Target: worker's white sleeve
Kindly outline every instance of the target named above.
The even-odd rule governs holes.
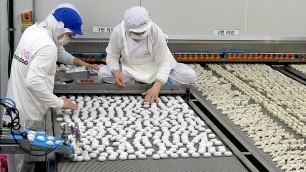
[[[119,42],[120,37],[122,40],[122,36],[119,36],[120,32],[120,29],[114,29],[110,37],[110,40],[108,45],[106,49],[107,57],[106,56],[106,61],[108,68],[109,68],[111,72],[113,69],[120,70],[119,60],[120,58],[121,50]]]
[[[155,59],[156,63],[160,66],[156,75],[156,79],[160,80],[161,82],[166,83],[168,79],[170,71],[178,64],[172,55],[167,45],[167,44],[164,33],[162,31],[159,27],[155,27],[157,28],[154,32],[153,47],[153,52]]]
[[[172,69],[168,67],[171,65],[165,64],[164,63],[160,65],[159,68],[158,72],[156,76],[156,79],[160,80],[164,85],[167,81],[171,70]]]
[[[66,51],[63,46],[58,46],[57,48],[58,62],[65,64],[72,65],[73,65],[73,61],[75,57],[70,54],[71,53],[66,52]]]
[[[40,49],[34,57],[29,67],[29,69],[26,78],[26,86],[29,91],[43,104],[49,107],[59,109],[63,107],[63,103],[64,103],[62,99],[53,94],[52,90],[48,89],[45,79],[50,72],[55,72],[56,71],[52,71],[56,62],[57,51],[56,47],[49,45],[51,46],[46,46]]]

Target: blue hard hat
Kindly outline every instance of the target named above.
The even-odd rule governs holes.
[[[56,9],[53,15],[58,22],[63,22],[64,24],[64,28],[67,28],[71,30],[76,34],[81,35],[83,35],[82,30],[82,20],[79,14],[74,10],[70,8],[67,8],[63,7],[65,8],[60,8]]]

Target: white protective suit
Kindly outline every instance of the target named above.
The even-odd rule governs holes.
[[[111,71],[115,69],[120,70],[125,77],[127,83],[133,84],[135,80],[144,83],[153,83],[157,79],[164,83],[168,81],[174,84],[190,84],[194,82],[196,74],[194,70],[184,64],[178,63],[176,61],[172,55],[167,45],[164,33],[162,31],[156,24],[152,22],[152,26],[149,31],[148,36],[142,40],[136,41],[129,37],[128,33],[125,29],[123,23],[122,23],[115,27],[111,36],[108,46],[106,50],[107,54],[107,66],[104,66],[100,69],[99,74],[103,81],[110,83],[114,83],[114,79],[112,75]],[[120,67],[119,61],[122,63]]]
[[[55,95],[53,94],[54,80],[56,69],[56,61],[67,64],[73,64],[74,57],[70,54],[66,52],[63,46],[57,46],[56,42],[57,36],[70,30],[62,28],[62,31],[57,31],[57,22],[53,15],[49,15],[43,22],[37,23],[26,29],[21,38],[14,54],[14,58],[12,62],[11,73],[8,85],[7,97],[13,99],[15,102],[20,114],[21,124],[22,126],[26,120],[34,120],[43,121],[43,116],[49,107],[60,109],[63,105],[63,100]]]
[[[34,120],[43,121],[44,115],[47,111],[49,107],[59,109],[63,107],[63,100],[55,95],[53,94],[54,82],[54,78],[56,70],[56,61],[67,64],[73,64],[74,57],[65,51],[63,47],[57,39],[58,36],[66,32],[71,32],[71,29],[63,28],[63,24],[57,21],[52,14],[55,10],[53,10],[43,22],[37,23],[31,26],[25,30],[14,54],[14,58],[12,62],[11,73],[8,85],[7,97],[15,101],[17,109],[19,110],[20,118],[20,124],[23,125],[26,120]],[[20,172],[22,171],[27,172],[34,171],[34,164],[25,161],[26,155],[16,155],[8,155],[8,166],[10,172]],[[56,8],[66,7],[76,9],[69,4],[62,4]],[[9,121],[6,115],[4,120]]]
[[[113,29],[108,46],[106,49],[107,55],[106,61],[107,65],[102,67],[99,72],[99,76],[107,83],[114,83],[114,78],[111,71],[116,69],[121,71],[125,79],[125,83],[132,84],[136,81],[144,83],[152,83],[159,79],[163,83],[169,81],[173,84],[192,84],[195,80],[196,74],[194,70],[184,64],[177,63],[169,49],[163,31],[154,23],[150,21],[148,13],[143,7],[133,7],[125,12],[125,20]],[[132,22],[136,20],[141,20],[138,22],[149,22],[144,20],[149,20],[151,26],[143,35],[143,39],[136,40],[132,37],[136,37],[126,28],[137,27],[137,23]],[[126,18],[133,18],[131,20],[127,20]],[[134,15],[141,15],[139,16],[132,16]],[[121,64],[118,64],[120,60]]]

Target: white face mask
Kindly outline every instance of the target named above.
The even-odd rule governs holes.
[[[137,35],[133,33],[130,33],[130,37],[135,40],[142,40],[143,39],[149,34],[150,30],[151,29],[148,30],[144,33],[141,35]]]
[[[70,38],[65,35],[59,40],[58,41],[58,46],[62,46],[67,44],[72,40]]]

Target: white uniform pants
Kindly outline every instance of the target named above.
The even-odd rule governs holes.
[[[27,156],[30,156],[26,154],[8,154],[8,171],[11,172],[34,172],[35,167],[35,163],[27,162]]]
[[[167,81],[174,85],[183,84],[191,84],[195,82],[196,76],[196,72],[191,68],[185,64],[181,63],[178,63],[178,64],[175,68],[171,70]],[[101,67],[98,73],[99,78],[101,78],[104,82],[109,83],[115,83],[115,81],[114,77],[111,72],[107,66],[108,65],[105,65]],[[135,79],[128,76],[123,76],[127,85],[135,84]]]

